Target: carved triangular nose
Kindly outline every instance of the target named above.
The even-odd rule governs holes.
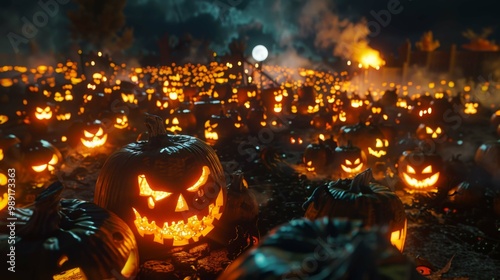
[[[180,194],[178,200],[175,211],[176,212],[186,211],[190,209],[189,208],[186,201],[182,195],[183,194]]]

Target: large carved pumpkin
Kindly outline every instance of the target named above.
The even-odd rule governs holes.
[[[0,274],[0,279],[123,279],[136,276],[139,266],[139,259],[136,241],[132,232],[125,222],[114,214],[92,203],[74,199],[59,199],[63,187],[59,181],[51,185],[38,196],[34,204],[26,208],[17,208],[13,210],[13,217],[8,210],[0,212],[0,250],[2,263],[14,268],[15,272],[8,271],[5,265]],[[15,228],[7,226],[13,222],[8,219],[15,217]],[[12,229],[16,233],[13,239],[11,235]]]
[[[223,212],[226,201],[226,186],[222,166],[214,150],[200,139],[186,135],[170,135],[166,134],[163,120],[159,116],[148,115],[146,121],[149,137],[147,141],[142,140],[126,145],[109,157],[104,164],[97,180],[94,200],[99,205],[116,213],[130,225],[135,233],[140,247],[157,248],[162,244],[169,246],[180,246],[196,242],[214,229]]]
[[[330,182],[322,186],[318,187],[305,203],[303,207],[306,208],[305,217],[313,220],[325,216],[333,218],[346,218],[350,219],[361,220],[365,226],[388,226],[387,238],[401,251],[403,250],[405,241],[407,224],[405,211],[403,203],[395,193],[387,187],[376,183],[370,182],[373,179],[371,169],[368,169],[352,179],[341,179]]]
[[[230,264],[218,279],[222,280],[233,279],[244,280],[265,279],[404,279],[426,279],[417,272],[415,265],[388,242],[379,229],[362,227],[358,221],[350,221],[343,219],[330,219],[326,217],[313,221],[306,219],[299,219],[293,220],[272,230],[259,245],[246,252]]]
[[[359,123],[355,125],[349,125],[343,126],[340,130],[339,134],[338,139],[339,146],[343,146],[347,145],[349,141],[355,146],[360,148],[367,155],[368,159],[378,160],[383,157],[387,154],[388,150],[389,143],[382,132],[377,126],[373,125],[367,125],[363,123]]]

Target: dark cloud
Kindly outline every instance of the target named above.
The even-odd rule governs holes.
[[[498,27],[498,18],[489,1],[481,0],[472,1],[468,0],[447,1],[443,0],[376,0],[372,1],[352,0],[331,1],[325,0],[129,0],[125,6],[126,26],[134,28],[134,46],[127,51],[132,54],[139,52],[158,53],[158,41],[165,36],[170,36],[174,40],[178,40],[189,33],[194,39],[209,43],[210,48],[219,53],[227,52],[227,45],[234,39],[243,39],[249,48],[257,44],[265,44],[273,54],[287,52],[299,56],[320,59],[330,58],[334,54],[338,56],[349,56],[354,44],[366,44],[386,52],[396,50],[408,38],[413,42],[419,39],[423,32],[433,29],[435,37],[441,41],[442,47],[447,47],[452,43],[462,44],[467,41],[461,34],[467,27],[472,27],[479,32],[484,26]],[[12,32],[22,36],[23,16],[31,20],[35,13],[42,10],[36,1],[23,0],[13,1],[1,1],[0,18],[1,53],[13,53],[13,47],[7,35]],[[66,51],[71,44],[67,11],[75,8],[70,4],[61,5],[58,13],[50,17],[46,25],[38,29],[38,34],[29,40],[44,50]],[[388,24],[380,27],[380,32],[375,36],[368,36],[367,24],[371,21],[377,22],[374,14],[387,9],[388,4],[397,1],[402,10],[399,14],[392,14]],[[21,44],[21,50],[26,50],[30,44]],[[499,32],[495,30],[491,38],[498,38]]]

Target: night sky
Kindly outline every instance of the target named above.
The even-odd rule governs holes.
[[[220,53],[227,52],[227,43],[236,38],[243,40],[250,48],[257,44],[264,44],[270,49],[271,55],[287,53],[310,60],[331,59],[333,55],[342,56],[345,51],[337,49],[339,41],[346,37],[346,32],[352,33],[347,37],[350,41],[368,40],[370,46],[386,54],[395,52],[407,38],[414,44],[425,31],[432,30],[436,39],[440,41],[442,49],[447,49],[453,42],[459,46],[470,41],[461,34],[469,27],[478,33],[482,33],[483,28],[492,28],[494,32],[487,38],[498,42],[500,37],[498,11],[491,6],[493,1],[479,0],[472,1],[468,0],[375,0],[371,1],[357,0],[341,0],[337,1],[315,0],[128,0],[124,6],[125,27],[134,28],[134,43],[124,52],[129,55],[146,54],[158,54],[158,41],[164,36],[173,44],[184,38],[188,32],[194,40],[209,44],[210,49]],[[17,45],[18,53],[27,53],[31,46],[35,46],[42,52],[68,52],[72,45],[92,47],[72,39],[67,12],[77,8],[76,3],[66,0],[58,0],[58,9],[37,31],[36,35]],[[1,0],[0,5],[0,54],[15,54],[16,50],[11,41],[12,33],[22,37],[23,17],[32,22],[34,14],[43,10],[35,0]],[[392,14],[388,24],[377,23],[374,14],[387,14],[388,5],[392,5],[397,12]],[[376,24],[380,28],[379,32],[374,32],[366,27]],[[40,0],[44,3],[57,0]]]

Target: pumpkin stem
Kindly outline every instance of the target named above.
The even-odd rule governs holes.
[[[244,176],[243,178],[243,173],[241,170],[237,170],[231,174],[231,181],[229,185],[228,183],[228,189],[231,191],[243,192],[246,188],[243,182]]]
[[[364,171],[356,175],[352,180],[350,186],[349,192],[356,193],[360,193],[362,187],[368,186],[373,177],[371,168],[369,168]]]
[[[26,225],[21,227],[17,232],[18,235],[24,238],[33,238],[43,236],[48,236],[61,228],[59,226],[61,218],[59,211],[60,209],[60,196],[64,187],[61,182],[57,181],[53,183],[46,189],[38,195],[35,201],[33,212]]]
[[[148,130],[149,138],[149,143],[153,145],[157,144],[160,141],[159,138],[163,138],[161,136],[167,135],[166,127],[162,118],[156,115],[146,113],[146,117],[145,124]]]
[[[347,146],[345,147],[352,148],[353,147],[352,140],[348,140],[347,142]]]

